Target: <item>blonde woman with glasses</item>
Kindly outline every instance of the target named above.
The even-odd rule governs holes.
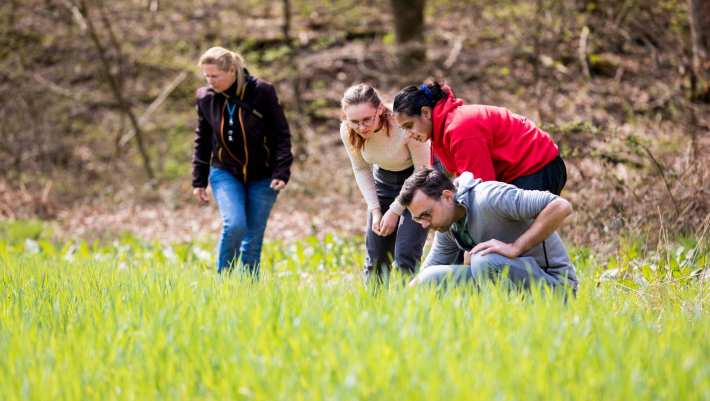
[[[426,230],[412,220],[410,213],[395,200],[404,182],[413,172],[415,168],[428,167],[430,163],[429,144],[405,137],[404,132],[397,127],[391,112],[383,103],[378,93],[372,86],[362,83],[346,89],[341,102],[343,120],[340,127],[340,135],[349,157],[357,184],[367,204],[368,214],[366,241],[365,282],[369,285],[372,281],[382,284],[388,281],[392,261],[404,276],[410,276],[417,272],[427,234]]]

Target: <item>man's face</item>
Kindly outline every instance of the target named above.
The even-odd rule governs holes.
[[[399,127],[404,130],[408,138],[412,138],[420,142],[424,142],[431,138],[432,130],[431,109],[428,107],[422,107],[420,116],[410,116],[404,113],[395,113],[395,120]]]
[[[442,232],[448,231],[455,220],[455,210],[454,193],[449,190],[444,190],[439,200],[436,200],[426,195],[421,190],[417,190],[414,195],[410,204],[408,207],[413,219],[425,229],[432,229]]]

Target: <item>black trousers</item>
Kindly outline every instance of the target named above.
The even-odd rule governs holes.
[[[530,175],[517,178],[511,184],[523,189],[530,190],[537,190],[548,191],[559,196],[566,183],[567,177],[566,165],[559,155],[553,160],[537,172]]]
[[[366,257],[364,269],[365,283],[370,285],[373,280],[382,283],[387,283],[393,262],[404,276],[410,276],[416,273],[420,264],[424,244],[428,233],[417,223],[413,221],[409,212],[406,208],[399,220],[399,224],[393,233],[384,237],[375,234],[372,230],[372,214],[369,213],[366,237]],[[402,171],[394,172],[375,167],[373,172],[380,209],[383,215],[400,192],[403,182],[413,173],[413,167]]]

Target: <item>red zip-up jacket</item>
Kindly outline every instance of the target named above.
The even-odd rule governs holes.
[[[463,100],[456,98],[450,87],[444,85],[443,89],[449,96],[437,103],[432,112],[432,158],[437,158],[448,172],[457,176],[466,171],[473,173],[474,177],[487,181],[499,181],[509,183],[520,177],[536,173],[559,155],[559,150],[548,133],[536,127],[533,122],[504,108],[484,105],[464,105]]]
[[[289,126],[272,84],[253,77],[247,73],[245,89],[238,97],[236,90],[236,82],[223,93],[218,93],[207,87],[198,88],[196,103],[198,122],[195,134],[192,186],[196,188],[206,188],[211,165],[228,170],[238,179],[243,182],[270,177],[288,182],[290,175],[290,168],[293,161]],[[232,117],[233,125],[228,125],[227,98],[232,99],[232,107],[237,97],[259,115],[237,106]]]

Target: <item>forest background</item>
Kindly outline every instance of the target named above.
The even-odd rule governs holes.
[[[709,400],[710,221],[710,0],[575,0],[361,1],[249,0],[5,0],[0,3],[0,353],[0,400],[94,399],[249,400],[455,399],[460,400]],[[563,194],[576,209],[561,230],[581,282],[575,299],[567,302],[540,292],[512,292],[502,284],[483,288],[409,289],[394,279],[386,292],[361,286],[366,209],[338,134],[341,93],[361,80],[376,85],[389,103],[401,87],[430,79],[448,82],[465,102],[504,106],[535,121],[554,137],[568,166],[569,179]],[[215,204],[200,207],[192,196],[191,177],[195,89],[205,84],[196,64],[201,52],[216,44],[241,52],[253,74],[274,83],[290,122],[296,159],[290,184],[279,197],[267,230],[259,282],[214,273],[214,250],[221,223]]]
[[[217,44],[243,53],[252,74],[274,83],[292,128],[295,159],[291,181],[274,209],[265,238],[289,241],[308,235],[360,235],[364,228],[366,210],[338,135],[340,96],[349,85],[363,81],[376,85],[389,103],[398,89],[427,79],[449,83],[465,102],[503,106],[534,120],[554,137],[568,166],[569,181],[563,195],[573,202],[576,212],[562,231],[568,241],[603,254],[614,250],[620,238],[642,239],[652,248],[659,240],[692,237],[704,243],[710,220],[710,84],[710,2],[697,0],[591,0],[349,1],[228,1],[224,0],[176,1],[9,0],[0,4],[0,99],[0,219],[7,221],[41,220],[55,238],[108,239],[127,233],[143,239],[170,242],[216,239],[221,224],[215,206],[201,207],[191,197],[190,176],[194,121],[194,92],[204,82],[195,63],[201,52]]]

